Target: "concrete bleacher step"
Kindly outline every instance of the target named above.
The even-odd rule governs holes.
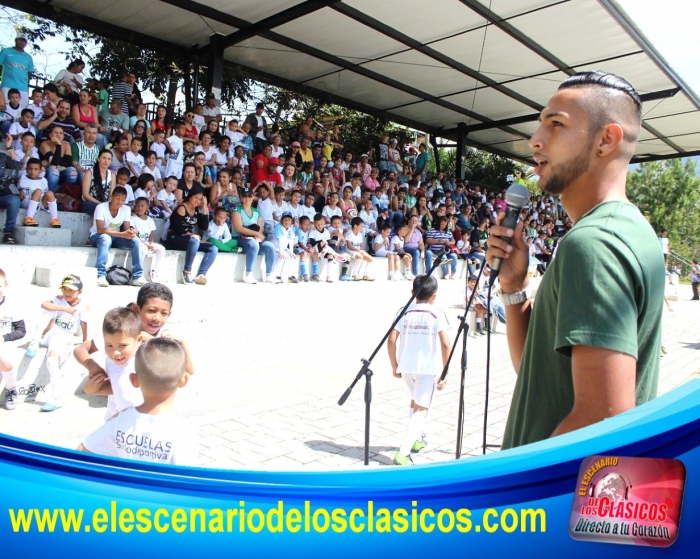
[[[15,238],[18,243],[26,246],[53,247],[70,246],[72,234],[70,229],[57,229],[49,227],[26,227],[22,226],[15,229]]]
[[[45,287],[57,287],[65,275],[74,274],[79,275],[86,286],[95,285],[97,275],[95,267],[97,249],[90,247],[55,247],[12,245],[0,245],[0,268],[11,275],[13,283],[32,283]],[[210,284],[223,286],[242,281],[245,271],[245,254],[219,253],[207,276]],[[182,283],[181,276],[185,258],[185,251],[166,251],[159,272],[158,281],[166,283]],[[131,269],[131,252],[120,249],[110,249],[107,266],[118,265]],[[378,281],[388,281],[388,260],[384,258],[376,258],[372,266],[372,276]],[[253,275],[260,282],[264,277],[264,268],[263,259],[259,256],[253,269]],[[192,271],[196,274],[203,255],[199,252],[195,258]],[[148,278],[152,260],[147,258],[144,263],[144,277]],[[441,278],[442,274],[438,272],[436,277]]]
[[[58,218],[61,223],[61,229],[52,229],[45,235],[51,241],[44,244],[46,246],[66,246],[83,247],[89,244],[90,231],[93,221],[92,216],[81,213],[58,211]],[[26,239],[26,233],[21,233],[28,228],[21,226],[26,216],[26,211],[22,209],[19,214],[14,234],[19,244],[26,244],[19,239],[23,235],[22,239]],[[40,228],[50,228],[50,217],[48,212],[41,210],[36,213],[35,218]],[[166,225],[166,221],[162,219],[154,219],[156,230],[153,235],[156,240],[160,239]],[[3,208],[0,212],[0,228],[4,227],[6,216],[6,212]],[[54,233],[57,231],[70,231],[70,237],[66,238],[64,233]]]

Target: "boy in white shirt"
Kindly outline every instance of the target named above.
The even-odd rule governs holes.
[[[165,169],[166,169],[167,159],[166,155],[167,151],[166,146],[164,142],[165,138],[165,132],[161,130],[156,130],[153,134],[153,141],[150,146],[150,150],[156,154],[156,165],[162,176],[166,176]]]
[[[272,203],[273,220],[277,223],[280,223],[282,215],[290,211],[288,203],[284,201],[285,191],[283,187],[278,186],[274,188],[274,200]]]
[[[394,377],[404,379],[410,393],[409,421],[404,441],[394,457],[394,465],[408,465],[413,464],[409,453],[421,451],[427,445],[421,438],[423,426],[432,401],[434,389],[441,390],[445,387],[447,379],[437,381],[438,376],[448,361],[451,343],[448,336],[449,324],[444,312],[434,306],[438,283],[434,277],[419,275],[413,281],[413,292],[416,296],[415,302],[410,306],[391,332],[387,344]],[[397,354],[397,339],[399,344]]]
[[[84,387],[84,393],[92,395],[108,395],[105,422],[127,408],[142,405],[144,396],[139,389],[131,384],[130,377],[135,368],[135,354],[142,342],[140,317],[129,307],[120,307],[108,311],[104,318],[102,330],[104,346],[104,368],[99,366],[89,353],[79,352],[94,341],[87,341],[74,352],[81,364],[88,369],[89,377]]]
[[[364,233],[363,235],[364,222],[360,217],[356,217],[351,220],[351,231],[345,234],[346,244],[346,251],[351,254],[352,262],[348,274],[349,278],[359,282],[361,280],[370,281],[374,280],[369,275],[369,268],[374,259],[364,250]]]
[[[184,162],[184,141],[183,141],[186,125],[181,121],[176,121],[173,126],[173,135],[163,141],[169,153],[166,160],[166,166],[164,174],[166,176],[174,175],[178,180],[182,177],[182,173]]]
[[[403,260],[405,271],[403,278],[407,280],[413,280],[414,276],[410,273],[411,267],[412,257],[404,251],[404,237],[408,231],[408,227],[405,223],[396,228],[396,234],[391,238],[389,248],[389,254],[394,260],[394,274],[390,279],[397,281],[402,279],[400,272],[400,261]]]
[[[300,261],[300,271],[303,282],[309,282],[308,269],[308,262],[311,252],[311,248],[309,245],[309,236],[311,225],[311,221],[307,216],[303,215],[299,219],[299,225],[296,230],[295,254],[299,255]]]
[[[278,283],[282,283],[285,268],[288,264],[292,266],[292,275],[287,276],[290,283],[299,283],[294,271],[297,256],[294,252],[294,247],[296,235],[293,225],[293,217],[291,212],[285,211],[280,218],[280,223],[275,224],[274,237],[274,243],[277,253],[273,275],[276,277]]]
[[[27,106],[27,108],[31,109],[34,113],[33,123],[35,127],[43,115],[44,115],[43,106],[44,95],[42,90],[38,88],[35,88],[32,93],[32,103]]]
[[[33,219],[39,208],[40,204],[49,211],[51,219],[50,224],[52,228],[60,228],[61,226],[57,213],[58,212],[57,205],[54,193],[49,190],[46,178],[40,178],[41,164],[39,159],[32,158],[27,160],[26,169],[26,174],[19,179],[18,186],[24,197],[22,201],[22,207],[26,208],[26,217],[24,221],[24,226],[31,227],[38,227],[38,223]]]
[[[206,125],[206,121],[203,115],[203,104],[199,103],[195,105],[194,112],[195,115],[193,119],[193,124],[197,129],[200,134]]]
[[[213,219],[210,223],[207,231],[204,236],[203,240],[212,244],[218,248],[220,252],[232,252],[236,251],[238,244],[237,239],[233,239],[227,222],[228,212],[224,207],[216,207]]]
[[[154,232],[156,228],[154,221],[148,214],[150,204],[148,199],[144,197],[138,197],[135,202],[130,223],[135,230],[141,242],[141,248],[142,262],[146,258],[152,258],[152,262],[150,272],[150,281],[154,282],[158,281],[158,271],[163,258],[165,255],[165,248],[161,245],[154,242]]]
[[[316,210],[313,205],[315,199],[314,194],[309,192],[305,195],[304,202],[304,206],[302,206],[302,215],[308,217],[311,222],[313,222],[316,214]]]
[[[364,223],[363,230],[363,234],[370,237],[376,236],[377,232],[377,213],[371,200],[365,200],[363,204],[362,209],[359,213],[358,217],[362,219]],[[373,242],[371,238],[369,242]]]
[[[335,251],[327,244],[330,239],[330,234],[325,225],[325,219],[322,214],[315,214],[312,226],[309,233],[309,245],[311,249],[312,271],[311,282],[320,282],[319,270],[320,268],[320,261],[322,257],[326,260],[326,282],[332,282],[333,272],[337,273],[336,268],[337,263],[335,259],[336,255]]]
[[[129,374],[129,383],[142,393],[143,403],[126,409],[85,438],[77,450],[121,458],[164,464],[183,465],[196,465],[198,461],[196,442],[185,423],[172,416],[173,405],[178,389],[184,387],[188,380],[185,370],[186,357],[182,346],[175,339],[157,338],[149,341],[138,349],[135,360],[135,371]]]
[[[18,172],[18,179],[26,175],[26,166],[29,159],[40,159],[40,154],[35,146],[36,142],[35,136],[31,132],[27,132],[22,135],[21,142],[21,151],[15,151],[15,161],[18,161],[22,163],[22,168]],[[38,177],[44,177],[43,167]]]
[[[126,153],[124,157],[126,165],[129,170],[132,177],[139,177],[145,164],[144,158],[139,152],[142,146],[141,138],[135,137],[131,141],[131,151]]]
[[[238,120],[234,119],[228,123],[228,126],[224,133],[231,141],[231,145],[234,149],[238,146],[245,136],[245,135],[239,128],[239,124]]]
[[[177,187],[178,179],[174,176],[170,176],[165,181],[164,188],[158,193],[156,198],[158,203],[162,210],[164,218],[169,218],[176,205],[176,197],[174,193]]]
[[[13,146],[16,151],[21,151],[21,140],[24,133],[31,132],[36,136],[36,130],[33,124],[34,117],[34,113],[32,109],[26,108],[21,111],[21,115],[19,119],[12,123],[9,129],[9,133],[12,137],[14,141]]]
[[[129,169],[124,166],[117,171],[116,176],[116,185],[125,189],[127,193],[126,204],[132,209],[135,201],[134,193],[133,188],[129,182],[131,177],[131,173]]]
[[[146,154],[145,159],[145,164],[142,170],[143,173],[147,173],[153,176],[156,186],[158,192],[162,190],[164,186],[160,170],[157,165],[157,155],[155,151],[149,150]]]
[[[270,187],[265,183],[260,183],[257,187],[257,208],[263,219],[263,233],[267,239],[274,235],[274,222],[272,201],[270,197]]]
[[[41,306],[44,311],[40,317],[33,338],[28,347],[26,356],[31,358],[35,356],[39,345],[49,348],[46,363],[49,376],[49,384],[43,389],[46,395],[45,402],[40,410],[44,412],[52,412],[63,405],[62,383],[60,377],[60,368],[70,353],[73,344],[74,336],[81,331],[84,343],[88,338],[88,328],[87,324],[89,309],[85,302],[81,299],[83,285],[79,276],[71,275],[63,279],[60,289],[62,293],[51,300],[44,302]]]

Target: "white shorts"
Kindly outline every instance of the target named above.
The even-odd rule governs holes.
[[[402,377],[408,387],[411,398],[417,405],[426,409],[430,407],[438,376],[434,375],[418,374],[402,373]]]
[[[383,248],[375,249],[375,256],[380,257],[385,257],[389,254],[390,254],[388,250],[387,249],[382,247]]]
[[[63,355],[69,354],[74,343],[74,335],[59,328],[54,325],[44,337],[39,344],[43,347],[48,347],[49,353],[54,352]]]

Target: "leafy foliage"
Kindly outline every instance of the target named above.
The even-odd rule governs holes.
[[[700,178],[696,174],[696,163],[692,160],[671,159],[663,162],[642,163],[636,170],[628,175],[627,186],[627,195],[631,202],[638,206],[656,231],[667,230],[672,250],[689,259],[700,256]]]

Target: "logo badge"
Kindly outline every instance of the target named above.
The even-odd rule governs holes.
[[[686,474],[685,466],[679,460],[612,456],[592,456],[583,460],[580,470],[569,523],[569,533],[575,540],[661,547],[669,547],[677,538]]]

